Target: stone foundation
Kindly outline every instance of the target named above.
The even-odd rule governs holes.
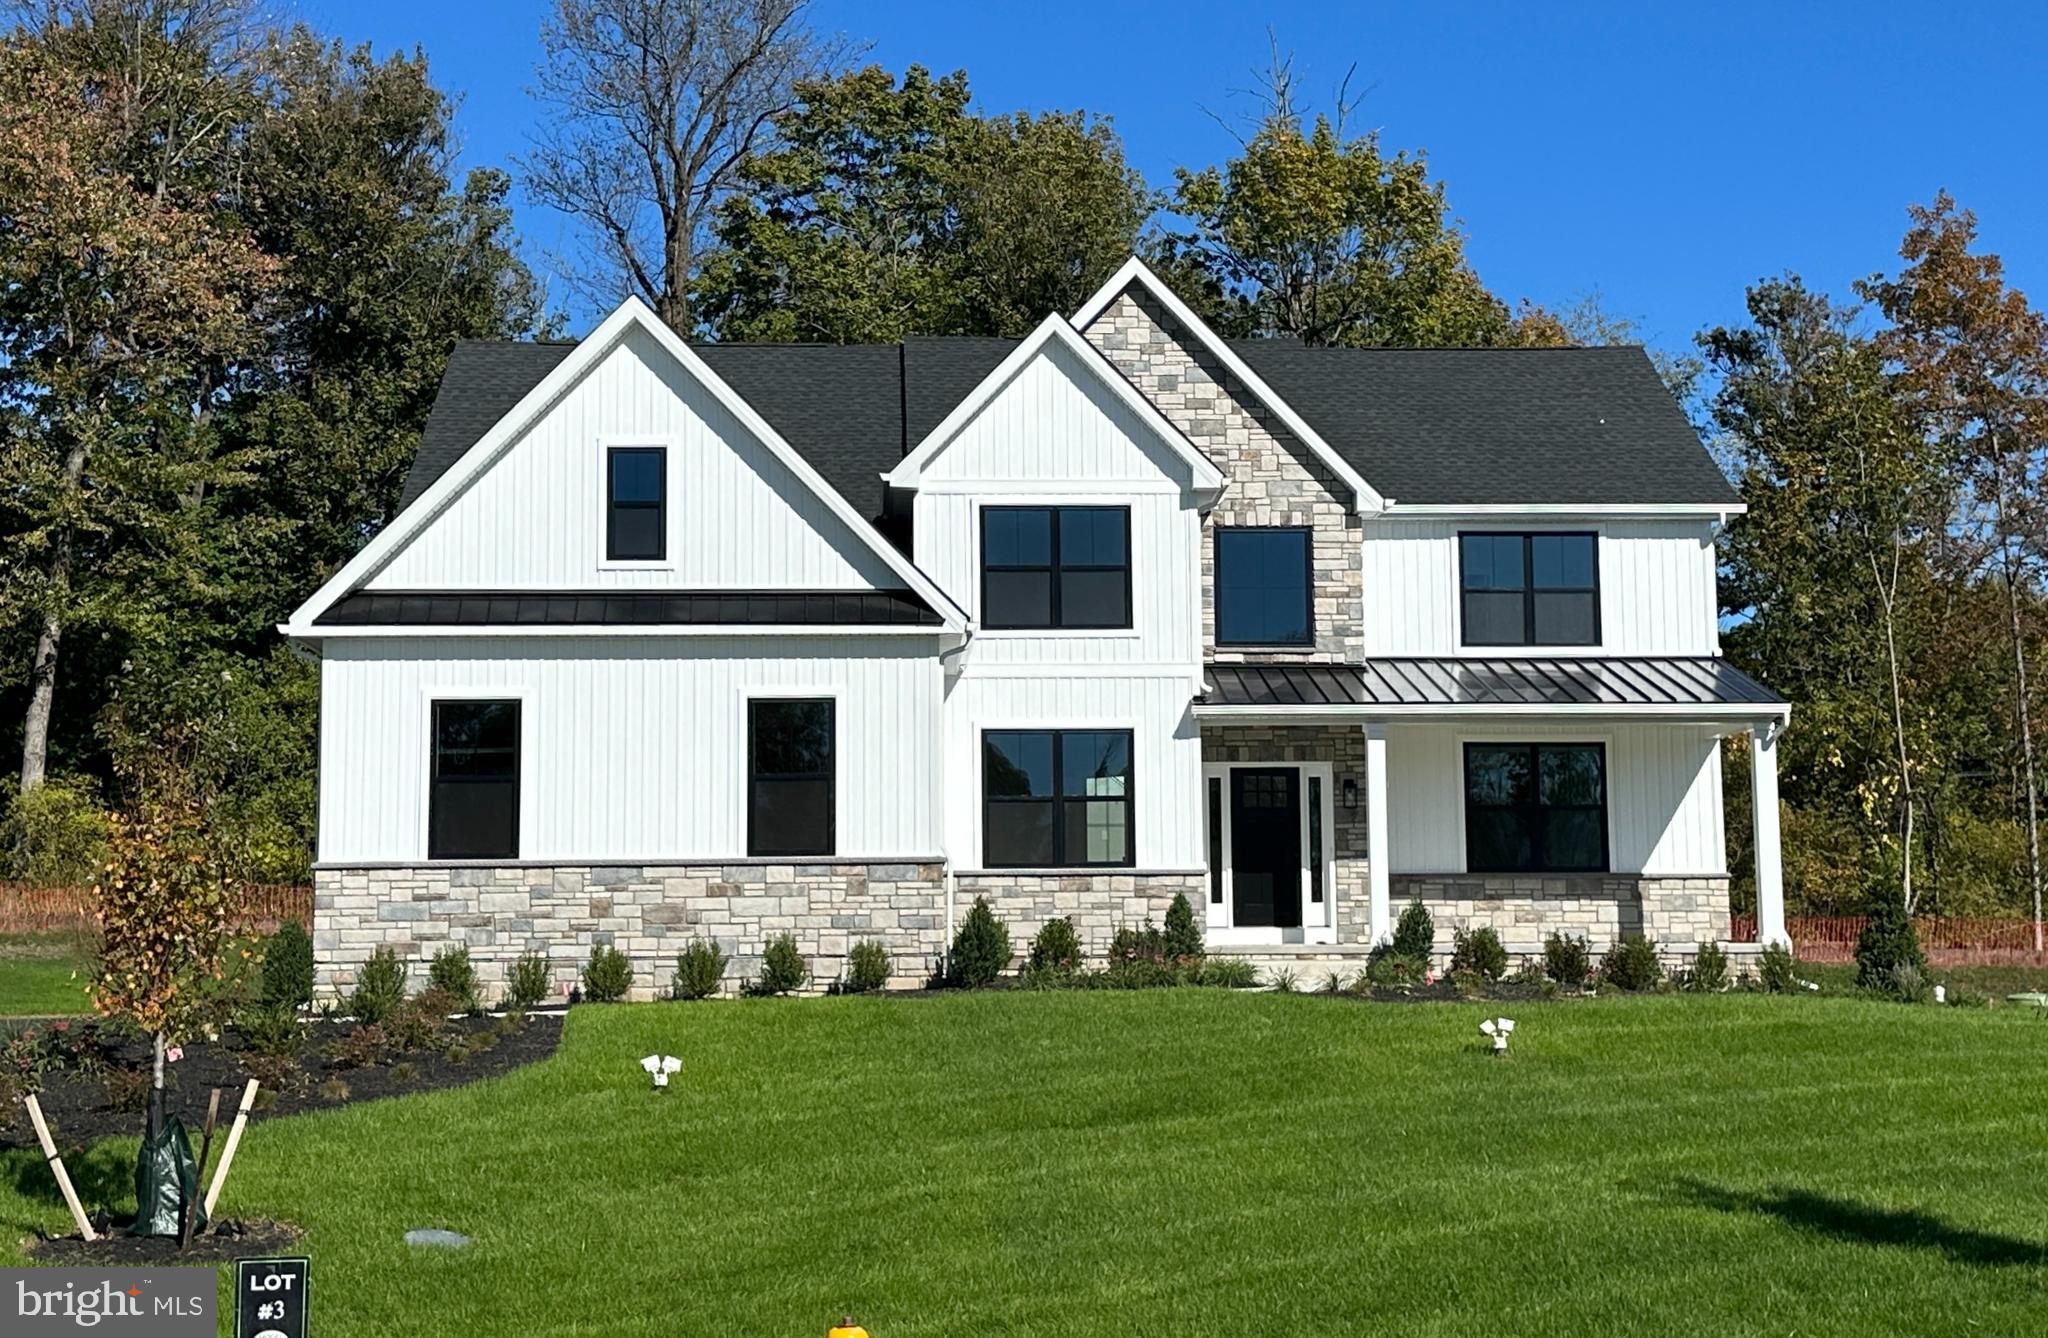
[[[1111,940],[1118,928],[1141,928],[1147,920],[1161,927],[1175,894],[1186,894],[1201,924],[1206,907],[1207,883],[1203,874],[1130,874],[1106,873],[1034,874],[961,874],[956,880],[956,923],[978,895],[986,898],[994,914],[1010,929],[1013,952],[1020,963],[1028,953],[1031,939],[1048,920],[1063,916],[1072,920],[1089,965],[1100,965],[1107,955]]]
[[[1410,900],[1419,897],[1435,919],[1437,956],[1448,962],[1455,930],[1491,925],[1512,958],[1540,956],[1545,938],[1553,932],[1587,937],[1596,957],[1627,933],[1641,933],[1657,945],[1661,956],[1673,963],[1691,958],[1703,942],[1725,940],[1729,931],[1729,883],[1726,877],[1659,878],[1617,874],[1553,875],[1395,875],[1391,879],[1392,913],[1397,917]]]
[[[376,948],[389,946],[408,966],[411,985],[422,985],[431,956],[447,944],[466,944],[487,1000],[501,997],[512,962],[527,953],[548,958],[558,994],[577,980],[594,944],[610,944],[626,954],[635,972],[631,999],[658,998],[668,993],[676,955],[693,937],[713,938],[728,955],[726,979],[731,990],[757,977],[766,943],[785,931],[793,934],[813,973],[810,992],[821,992],[840,978],[851,943],[870,936],[886,943],[893,958],[892,988],[922,985],[946,950],[943,876],[938,864],[821,864],[322,869],[315,874],[314,941],[319,999],[344,995]]]

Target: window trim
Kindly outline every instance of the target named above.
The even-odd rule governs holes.
[[[1550,876],[1601,875],[1613,873],[1611,748],[1605,738],[1502,739],[1476,736],[1459,737],[1459,817],[1463,864],[1467,873],[1499,875],[1533,874]],[[1585,811],[1590,805],[1543,805],[1539,799],[1530,805],[1476,806],[1471,801],[1470,774],[1470,751],[1475,748],[1529,750],[1536,775],[1540,778],[1540,752],[1545,749],[1594,749],[1600,758],[1601,800],[1599,805],[1601,861],[1597,867],[1557,868],[1543,858],[1525,868],[1480,867],[1473,862],[1471,815],[1475,807],[1525,809],[1538,813],[1552,807],[1568,811]]]
[[[978,613],[982,630],[1039,634],[1112,634],[1134,630],[1135,622],[1133,572],[1135,553],[1131,506],[1049,501],[986,503],[977,508],[975,554],[978,571]],[[1123,517],[1125,536],[1125,561],[1121,564],[1125,615],[1121,623],[1068,625],[1062,622],[1062,574],[1068,570],[1079,573],[1119,571],[1116,564],[1062,564],[1060,557],[1060,516],[1063,511],[1119,512]],[[987,518],[991,513],[1041,511],[1049,514],[1049,543],[1048,564],[991,564],[988,560]],[[1049,622],[1043,624],[996,622],[990,618],[989,577],[991,572],[1047,572],[1049,583]]]
[[[658,441],[633,440],[604,443],[602,474],[598,491],[600,566],[609,569],[664,569],[671,566],[671,517],[668,503],[670,495],[669,443]],[[660,499],[654,503],[618,503],[613,500],[614,462],[620,454],[654,454],[660,461]],[[652,557],[623,557],[616,554],[615,511],[620,505],[632,509],[652,509],[657,513],[660,553]]]
[[[1600,530],[1542,528],[1511,530],[1458,530],[1457,539],[1455,591],[1458,599],[1457,626],[1460,647],[1480,648],[1543,648],[1596,649],[1604,644]],[[1469,625],[1469,595],[1511,591],[1469,591],[1464,585],[1464,543],[1467,538],[1521,538],[1524,584],[1521,590],[1523,609],[1523,639],[1518,641],[1484,641],[1471,638]],[[1592,542],[1592,584],[1588,587],[1539,587],[1534,584],[1533,541],[1536,537],[1585,538]],[[1538,641],[1535,634],[1535,596],[1539,593],[1592,595],[1592,637],[1586,641]]]
[[[747,857],[751,859],[784,859],[792,861],[831,859],[837,854],[837,793],[839,777],[838,696],[829,693],[771,691],[745,695],[743,713],[746,747],[743,803]],[[755,790],[757,784],[755,706],[766,703],[787,704],[793,703],[822,704],[827,710],[831,733],[830,768],[826,778],[825,850],[817,851],[781,851],[765,852],[758,847]],[[772,782],[815,777],[817,773],[779,773],[768,778]]]
[[[524,793],[530,781],[529,760],[533,756],[532,715],[526,693],[522,688],[480,687],[428,688],[421,693],[421,718],[424,776],[419,804],[420,844],[424,862],[435,864],[469,864],[517,861],[530,844],[528,807],[524,803]],[[518,711],[512,816],[513,848],[509,855],[447,855],[434,852],[434,810],[439,748],[436,715],[442,704],[511,703]]]
[[[1212,528],[1212,577],[1215,599],[1213,634],[1216,647],[1238,650],[1264,649],[1294,651],[1314,650],[1317,644],[1315,623],[1314,530],[1312,526],[1296,525],[1274,526],[1218,524]],[[1224,636],[1225,599],[1223,546],[1225,535],[1238,533],[1278,534],[1293,533],[1304,536],[1303,558],[1305,612],[1305,638],[1293,641],[1253,640],[1231,640]]]
[[[982,867],[989,869],[1115,869],[1136,867],[1137,841],[1135,793],[1139,768],[1135,729],[1128,725],[1091,725],[1086,723],[1061,726],[988,724],[977,730],[975,759],[980,797],[980,825],[978,834]],[[992,806],[1004,803],[1043,803],[1044,799],[991,796],[987,781],[988,735],[993,734],[1046,734],[1052,737],[1052,777],[1053,845],[1056,853],[1065,851],[1065,801],[1070,797],[1061,793],[1064,735],[1079,733],[1124,735],[1131,768],[1119,801],[1125,805],[1126,857],[1116,861],[1031,861],[1008,863],[997,861],[990,855],[988,833]],[[1072,796],[1084,800],[1089,796]]]

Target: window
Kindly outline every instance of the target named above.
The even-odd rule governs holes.
[[[1470,645],[1596,645],[1599,641],[1597,536],[1589,533],[1467,534],[1460,535],[1463,643]]]
[[[1215,538],[1217,609],[1216,639],[1219,645],[1304,646],[1313,645],[1311,542],[1307,528],[1218,528]]]
[[[990,867],[1129,866],[1133,863],[1130,805],[1132,735],[1130,731],[990,731],[983,734],[984,774],[984,862]]]
[[[751,856],[828,855],[834,852],[835,780],[835,703],[828,699],[757,699],[749,702],[749,781],[748,852]]]
[[[995,629],[1058,628],[1126,628],[1130,627],[1129,509],[1119,507],[984,507],[982,510],[982,624]]]
[[[611,448],[607,463],[607,559],[617,561],[665,559],[665,450],[658,447]]]
[[[521,705],[516,699],[485,701],[438,701],[431,704],[433,747],[429,804],[428,859],[510,859],[518,856],[518,824]]]
[[[1467,863],[1470,872],[1551,872],[1604,871],[1607,867],[1607,825],[1603,746],[1598,744],[1469,744],[1465,745],[1466,825]]]
[[[1208,777],[1207,784],[1208,819],[1207,844],[1211,903],[1219,905],[1224,901],[1223,817],[1223,782],[1221,777]]]

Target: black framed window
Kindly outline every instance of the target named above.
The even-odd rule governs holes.
[[[984,862],[990,867],[1130,866],[1134,861],[1131,816],[1132,731],[1125,730],[1085,731],[990,731],[983,733],[984,785]]]
[[[665,558],[666,450],[658,447],[610,448],[607,461],[607,560],[661,560]]]
[[[995,629],[1065,628],[1072,629],[1115,629],[1131,627],[1131,588],[1129,546],[1130,511],[1124,507],[1044,507],[998,506],[982,510],[982,624]]]
[[[1600,872],[1609,867],[1604,745],[1596,744],[1509,744],[1467,743],[1464,749],[1467,865],[1470,872]]]
[[[753,699],[749,703],[748,853],[752,856],[832,855],[835,843],[835,703],[829,699]]]
[[[1302,527],[1226,527],[1217,529],[1215,536],[1216,638],[1218,645],[1312,646],[1314,635],[1311,592],[1313,587],[1311,531]]]
[[[428,859],[510,859],[518,856],[520,741],[521,706],[518,700],[446,701],[432,703],[432,753],[429,805]]]
[[[1462,636],[1466,645],[1597,645],[1600,640],[1597,535],[1590,533],[1462,533],[1460,539]]]

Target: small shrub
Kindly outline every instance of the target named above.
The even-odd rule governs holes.
[[[279,1099],[278,1089],[266,1087],[259,1087],[252,1103],[252,1109],[258,1111],[267,1111],[276,1105]]]
[[[590,957],[582,972],[583,997],[591,1003],[608,1003],[622,1001],[632,987],[633,977],[630,961],[615,946],[600,943],[593,945]]]
[[[1783,944],[1771,943],[1764,948],[1758,958],[1758,982],[1766,993],[1790,993],[1797,989],[1795,974],[1795,961],[1790,951]]]
[[[495,1030],[485,1029],[468,1033],[464,1042],[474,1053],[485,1053],[495,1049],[500,1040]]]
[[[295,1006],[288,1003],[271,1003],[242,1010],[236,1020],[236,1027],[248,1049],[257,1054],[276,1057],[295,1056],[299,1051],[303,1037]]]
[[[1256,987],[1258,980],[1258,971],[1251,964],[1240,959],[1212,958],[1204,961],[1196,982],[1204,986],[1228,989],[1248,989]]]
[[[366,1022],[353,1027],[349,1032],[329,1043],[322,1054],[329,1067],[340,1069],[371,1067],[383,1062],[389,1055],[390,1043],[382,1025]]]
[[[1197,923],[1190,901],[1184,893],[1176,893],[1166,913],[1162,947],[1167,960],[1182,964],[1198,963],[1206,956],[1201,927]]]
[[[1975,1009],[1983,1009],[1995,1006],[1995,998],[1966,988],[1958,987],[1950,987],[1947,992],[1946,1001],[1950,1006]]]
[[[104,1079],[108,1103],[114,1110],[126,1113],[138,1113],[147,1108],[153,1085],[152,1073],[148,1068],[119,1067],[109,1070]]]
[[[309,936],[296,919],[285,919],[265,945],[261,970],[261,996],[264,1003],[295,1008],[311,1002],[315,975],[313,947]]]
[[[1541,958],[1525,958],[1515,970],[1504,978],[1504,983],[1525,988],[1539,988],[1545,984],[1556,985],[1550,977]]]
[[[348,1101],[350,1094],[350,1089],[347,1083],[339,1077],[330,1077],[319,1085],[318,1094],[323,1101],[336,1103]]]
[[[1924,977],[1926,962],[1910,918],[1896,890],[1879,887],[1871,894],[1865,925],[1859,936],[1856,953],[1858,987],[1876,993],[1891,993],[1896,967],[1909,966]]]
[[[1686,979],[1686,987],[1695,992],[1719,993],[1728,987],[1729,974],[1726,954],[1718,944],[1708,940],[1700,945]]]
[[[1893,968],[1884,988],[1877,993],[1904,1003],[1922,1004],[1932,1001],[1933,984],[1920,969],[1909,963],[1900,963]]]
[[[1135,962],[1162,962],[1166,960],[1165,936],[1161,930],[1148,919],[1142,927],[1119,927],[1113,934],[1108,954],[1112,964]]]
[[[465,1044],[457,1042],[448,1046],[444,1053],[446,1060],[452,1065],[461,1065],[466,1064],[471,1056],[471,1051]]]
[[[1325,974],[1321,992],[1336,995],[1344,992],[1346,984],[1346,978],[1343,972],[1339,970],[1330,970]]]
[[[1473,970],[1453,970],[1448,978],[1453,988],[1461,999],[1474,1000],[1485,997],[1489,982],[1488,978]]]
[[[24,794],[12,779],[0,783],[0,849],[0,877],[41,886],[79,886],[90,885],[109,857],[113,823],[100,806],[91,782],[82,778],[49,777],[38,787]]]
[[[1630,992],[1654,989],[1663,975],[1654,944],[1638,932],[1624,935],[1601,961],[1600,978],[1603,985]]]
[[[1434,950],[1435,927],[1432,915],[1417,897],[1405,907],[1396,925],[1391,945],[1394,954],[1428,962]]]
[[[1568,988],[1582,988],[1592,971],[1592,960],[1589,940],[1584,936],[1573,936],[1554,932],[1546,938],[1544,950],[1544,969],[1549,978]]]
[[[295,1089],[302,1083],[304,1075],[300,1061],[292,1056],[251,1054],[243,1055],[240,1061],[241,1068],[248,1076],[258,1082],[262,1091],[282,1091]]]
[[[405,970],[390,948],[378,948],[370,960],[362,967],[357,984],[349,999],[349,1012],[361,1023],[378,1024],[393,1014],[405,1000]]]
[[[1454,934],[1454,950],[1450,968],[1453,973],[1470,972],[1489,982],[1499,980],[1507,971],[1508,955],[1496,931],[1490,926],[1481,926],[1469,931],[1461,929]]]
[[[714,940],[695,937],[677,956],[671,991],[673,998],[688,1000],[700,1000],[716,995],[722,983],[727,963],[726,955]]]
[[[1298,988],[1298,980],[1296,972],[1291,969],[1281,969],[1273,974],[1271,981],[1272,990],[1279,993],[1296,993]]]
[[[455,997],[434,987],[401,1005],[380,1025],[387,1043],[398,1051],[412,1053],[439,1048],[448,1027],[448,1013],[454,1010]]]
[[[765,950],[757,986],[759,992],[768,995],[785,995],[802,988],[810,976],[808,964],[800,952],[793,934],[785,932],[775,938]]]
[[[951,980],[957,985],[967,988],[981,988],[993,983],[1009,965],[1011,957],[1010,937],[1007,928],[997,920],[984,897],[978,896],[957,930],[949,956]]]
[[[533,1008],[548,998],[552,991],[552,972],[547,958],[538,953],[528,953],[518,958],[513,964],[508,977],[506,1001],[511,1007],[523,1011]]]
[[[893,968],[892,959],[884,944],[875,939],[866,939],[855,943],[849,951],[844,987],[848,992],[861,993],[879,990],[887,984]]]
[[[1027,969],[1035,973],[1070,974],[1080,970],[1082,962],[1082,949],[1071,919],[1064,917],[1055,917],[1044,924],[1034,936],[1029,951]]]
[[[406,1084],[410,1084],[418,1079],[418,1069],[416,1064],[410,1061],[404,1061],[392,1066],[390,1073],[395,1082]]]
[[[1389,945],[1380,945],[1370,954],[1365,973],[1369,984],[1374,987],[1407,989],[1422,983],[1429,970],[1428,958],[1404,954]]]
[[[503,1014],[494,1021],[493,1027],[497,1034],[506,1038],[518,1035],[525,1027],[527,1019],[523,1012],[511,1011]]]
[[[429,967],[429,981],[432,988],[444,991],[455,999],[458,1011],[474,1013],[479,1010],[479,995],[476,974],[466,945],[448,945],[435,952]]]

